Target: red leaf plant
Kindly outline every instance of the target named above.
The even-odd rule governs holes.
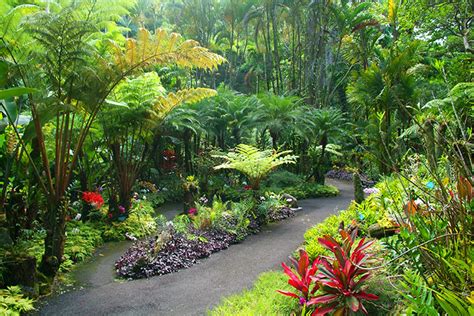
[[[363,300],[378,300],[376,295],[367,293],[362,290],[363,283],[371,276],[369,272],[360,267],[371,255],[364,251],[371,246],[373,241],[368,242],[363,237],[358,243],[354,249],[354,245],[357,234],[357,229],[350,234],[341,228],[340,233],[343,240],[342,245],[329,235],[318,239],[319,243],[333,253],[334,257],[319,256],[311,265],[307,254],[304,250],[300,250],[300,257],[299,261],[292,259],[296,269],[296,274],[282,262],[283,270],[290,278],[288,282],[297,290],[298,294],[286,291],[278,290],[281,294],[298,299],[304,307],[303,311],[306,311],[306,306],[317,306],[311,315],[325,315],[334,311],[334,315],[349,315],[353,312],[361,311],[366,314],[368,313],[362,303]]]
[[[290,258],[294,267],[295,267],[295,272],[289,267],[285,263],[281,263],[285,273],[289,276],[288,284],[292,286],[297,290],[297,294],[289,291],[277,290],[277,292],[287,296],[292,297],[299,300],[300,305],[306,305],[311,296],[318,290],[318,284],[314,283],[312,278],[313,278],[318,268],[319,260],[314,260],[311,265],[308,255],[304,249],[300,249],[300,257],[298,261],[294,258]]]
[[[96,209],[100,209],[104,203],[103,196],[102,198],[101,194],[94,192],[88,192],[86,191],[82,193],[82,200],[86,203],[96,208]]]
[[[325,315],[330,312],[335,311],[335,315],[349,315],[353,312],[361,311],[365,314],[369,314],[361,302],[364,300],[377,300],[378,296],[367,293],[361,289],[364,283],[371,275],[370,272],[360,267],[372,256],[364,251],[373,244],[373,241],[367,241],[363,238],[354,246],[357,233],[357,228],[350,234],[344,230],[339,230],[343,240],[342,245],[333,238],[327,235],[318,239],[319,243],[333,253],[335,257],[327,257],[319,256],[320,264],[317,275],[312,278],[319,286],[322,293],[310,299],[306,305],[318,305],[312,315]]]

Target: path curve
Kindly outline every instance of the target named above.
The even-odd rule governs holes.
[[[188,269],[167,275],[125,282],[113,280],[113,263],[118,255],[117,248],[126,250],[127,243],[118,244],[108,249],[103,249],[103,256],[98,256],[93,264],[83,266],[87,271],[78,273],[84,276],[78,279],[83,284],[82,288],[52,298],[39,310],[39,315],[205,315],[207,310],[218,304],[221,298],[240,292],[245,288],[250,288],[260,273],[273,269],[279,269],[281,261],[286,261],[288,257],[304,240],[303,235],[307,229],[325,218],[346,207],[353,198],[352,184],[334,180],[326,181],[335,185],[340,189],[341,194],[336,197],[304,200],[299,203],[303,208],[295,217],[266,226],[259,234],[249,236],[243,243],[232,245],[230,248],[214,254]],[[108,257],[107,252],[115,253]]]

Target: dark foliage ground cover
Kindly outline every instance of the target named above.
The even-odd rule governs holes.
[[[348,170],[340,169],[332,169],[326,173],[326,177],[332,179],[342,180],[347,181],[352,181],[354,172]],[[376,183],[376,181],[371,180],[368,176],[362,173],[363,174],[360,174],[361,181],[364,188],[368,188],[373,187]]]
[[[239,242],[249,234],[258,233],[266,221],[273,222],[282,220],[295,215],[295,209],[285,206],[271,208],[266,215],[266,220],[259,220],[250,216],[248,224],[245,233],[211,227],[206,229],[199,229],[190,224],[187,228],[185,232],[179,232],[171,226],[165,227],[159,235],[140,241],[138,241],[123,254],[115,264],[116,272],[119,277],[130,279],[147,278],[153,276],[166,274],[175,272],[182,269],[188,268],[195,264],[200,259],[205,258],[216,252],[226,249],[233,244]],[[228,224],[232,224],[232,218]]]

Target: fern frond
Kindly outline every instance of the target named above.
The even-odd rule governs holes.
[[[290,150],[278,152],[271,150],[265,150],[261,151],[257,148],[246,144],[240,144],[232,151],[224,155],[215,155],[212,157],[224,159],[225,162],[213,168],[216,169],[234,169],[244,174],[250,181],[253,189],[258,189],[260,181],[272,171],[279,166],[285,164],[295,164],[296,162],[297,156],[292,155]]]
[[[170,92],[167,96],[163,97],[162,96],[158,97],[157,101],[153,107],[157,118],[163,119],[168,113],[176,107],[180,105],[185,103],[190,104],[196,103],[202,100],[216,95],[217,93],[214,89],[200,88],[195,88],[193,89],[184,89],[179,91],[175,93]]]
[[[135,68],[153,64],[158,65],[163,65],[174,64],[180,67],[187,68],[215,69],[219,65],[223,63],[225,59],[219,55],[211,52],[206,48],[199,46],[198,42],[191,40],[184,40],[181,35],[174,33],[169,33],[163,29],[157,29],[154,34],[145,29],[140,29],[138,33],[137,39],[127,39],[125,45],[125,50],[115,43],[111,43],[115,52],[115,62],[123,72]]]

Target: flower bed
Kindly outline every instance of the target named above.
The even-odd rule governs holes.
[[[258,232],[260,227],[269,221],[279,221],[294,215],[294,210],[285,205],[281,197],[274,194],[267,194],[258,204],[253,200],[244,200],[239,203],[222,202],[216,198],[210,206],[200,205],[190,209],[187,215],[177,216],[173,222],[168,222],[157,236],[136,243],[123,254],[115,264],[117,274],[121,277],[131,279],[143,278],[175,272],[192,266],[199,259],[207,257],[213,253],[227,248],[232,244],[243,240],[248,234]]]

